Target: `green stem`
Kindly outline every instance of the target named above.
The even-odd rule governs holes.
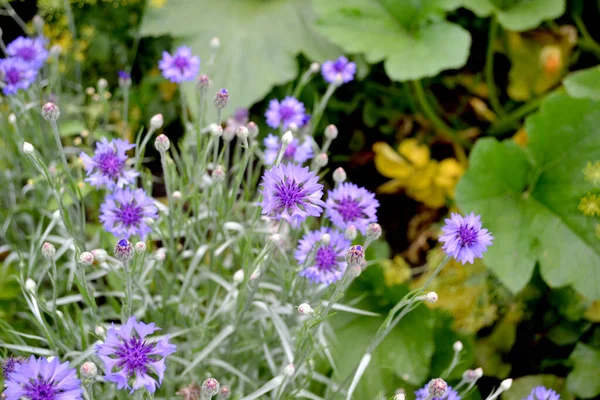
[[[580,46],[594,53],[600,58],[600,44],[597,43],[590,34],[582,20],[580,16],[574,13],[572,16],[575,23],[581,34],[582,38],[579,42]]]
[[[493,62],[494,54],[494,44],[497,38],[499,27],[498,22],[495,16],[491,16],[488,41],[486,53],[485,74],[485,78],[488,89],[490,103],[493,111],[501,117],[505,116],[505,112],[499,100],[495,85],[494,74],[494,66]]]
[[[487,132],[488,135],[497,136],[501,135],[515,128],[519,121],[523,119],[523,118],[536,110],[547,96],[554,92],[550,92],[533,99],[519,107],[503,118],[499,120],[499,122],[493,125]]]
[[[124,103],[123,106],[123,128],[122,133],[123,137],[125,137],[127,130],[128,124],[128,120],[129,98],[129,87],[124,87],[123,98]]]
[[[122,266],[124,271],[126,283],[125,297],[125,301],[123,313],[124,317],[122,322],[124,323],[132,316],[133,310],[132,311],[133,305],[133,277],[131,271],[130,265],[127,261],[123,261]]]

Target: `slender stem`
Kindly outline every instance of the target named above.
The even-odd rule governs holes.
[[[145,152],[145,147],[155,131],[151,126],[148,131],[144,137],[140,145],[137,149],[136,151],[135,164],[135,170],[138,171]]]
[[[582,38],[579,42],[580,46],[595,53],[600,58],[600,44],[593,39],[581,18],[578,14],[574,13],[573,12],[572,16],[575,23],[577,27],[580,31]]]
[[[56,121],[50,121],[50,122],[53,133],[56,143],[57,148],[66,174],[70,176],[70,170],[62,144],[60,135]]]
[[[129,93],[129,86],[128,88],[127,86],[123,88],[123,127],[122,134],[124,138],[127,132],[128,125]]]
[[[319,103],[315,112],[311,119],[310,124],[310,128],[308,134],[309,136],[313,136],[316,129],[325,109],[327,105],[329,100],[339,85],[335,83],[330,83],[323,97]]]
[[[490,104],[494,112],[502,117],[506,114],[499,100],[495,85],[494,74],[494,66],[493,62],[494,54],[494,44],[497,38],[499,27],[499,25],[496,17],[492,15],[490,23],[488,42],[486,51],[485,76],[486,83],[488,88]]]
[[[184,131],[187,129],[188,117],[187,105],[183,88],[183,85],[180,84],[179,87],[180,101],[182,109],[183,118],[184,126]]]
[[[526,116],[536,110],[547,96],[551,93],[555,93],[553,91],[537,97],[524,104],[501,119],[489,129],[487,133],[490,135],[497,136],[501,135],[514,128],[517,123]]]
[[[51,264],[51,269],[52,291],[52,303],[53,315],[56,323],[58,323],[57,310],[57,306],[56,302],[57,298],[57,271],[56,264],[54,258],[51,258],[50,262]]]
[[[122,261],[122,266],[125,276],[126,285],[125,292],[125,301],[123,313],[123,324],[132,316],[133,312],[133,280],[132,271],[130,267],[130,263],[126,261]]]

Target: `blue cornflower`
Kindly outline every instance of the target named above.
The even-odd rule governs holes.
[[[438,241],[445,243],[442,248],[449,256],[453,257],[464,265],[466,262],[473,263],[475,258],[479,258],[483,257],[483,253],[487,251],[487,247],[492,244],[493,236],[491,236],[487,229],[482,229],[482,225],[480,221],[480,216],[476,216],[472,213],[465,217],[453,212],[450,219],[445,219],[446,224],[442,229],[443,234]]]
[[[559,400],[561,396],[553,390],[547,388],[543,386],[536,386],[531,392],[524,400]]]
[[[440,398],[434,397],[428,400],[461,400],[461,398],[458,393],[458,392],[454,390],[451,386],[447,386],[446,391],[444,396]],[[422,388],[416,391],[415,392],[416,400],[425,400],[429,398],[429,383]]]
[[[159,63],[159,67],[164,77],[172,82],[179,83],[187,81],[193,81],[199,72],[200,66],[200,59],[192,54],[192,50],[186,46],[180,46],[173,55],[163,50],[162,58]]]
[[[136,146],[123,139],[116,139],[109,142],[106,138],[102,138],[102,140],[96,144],[96,150],[94,156],[90,157],[84,152],[80,153],[80,157],[86,170],[88,177],[84,180],[97,188],[104,187],[108,189],[121,188],[126,185],[133,184],[139,173],[127,167],[126,163],[128,158],[126,152]]]
[[[158,329],[154,323],[146,324],[142,322],[137,322],[133,315],[128,319],[127,323],[118,328],[113,325],[107,332],[105,342],[96,345],[95,349],[97,354],[104,364],[106,376],[106,380],[116,383],[118,389],[131,388],[131,393],[143,387],[153,394],[161,384],[166,370],[165,358],[176,351],[176,346],[169,343],[169,335],[155,341],[147,340],[145,336],[153,334]],[[151,376],[151,373],[157,376],[158,380]]]
[[[333,61],[329,60],[324,62],[321,69],[323,78],[330,83],[336,82],[337,76],[341,77],[342,82],[345,83],[352,81],[354,79],[354,75],[356,71],[356,66],[354,62],[349,62],[347,58],[341,55],[337,60]]]
[[[301,145],[299,139],[295,138],[288,144],[283,155],[282,161],[287,161],[302,164],[313,157],[313,150],[309,140],[303,140]],[[274,163],[281,147],[281,142],[279,137],[272,134],[269,134],[263,141],[265,147],[264,158],[264,162],[266,165],[270,165]]]
[[[5,384],[6,388],[3,394],[7,400],[31,399],[32,400],[59,400],[63,399],[76,400],[82,399],[83,392],[80,381],[76,376],[76,370],[73,368],[69,368],[69,362],[62,363],[55,357],[50,361],[44,357],[37,359],[32,355],[30,358],[19,365],[15,366],[14,371],[10,373],[6,379]]]
[[[343,183],[336,188],[328,193],[327,206],[327,215],[334,225],[343,230],[352,225],[363,234],[365,234],[367,227],[370,223],[377,222],[376,213],[379,203],[376,199],[374,194],[366,189],[351,183]]]
[[[157,209],[152,198],[148,197],[146,193],[143,189],[132,189],[128,187],[123,189],[117,188],[111,193],[106,196],[105,201],[100,208],[100,220],[103,224],[105,230],[120,238],[129,239],[132,235],[137,235],[143,240],[147,234],[151,232],[151,228],[148,225],[146,219],[156,219],[158,215]]]
[[[26,62],[35,69],[37,70],[42,67],[47,58],[49,53],[46,49],[46,39],[40,37],[33,39],[21,36],[7,45],[6,52],[8,56],[18,58]]]
[[[299,265],[304,265],[308,262],[305,268],[298,275],[305,277],[314,283],[321,283],[329,285],[339,280],[343,275],[346,268],[345,255],[351,243],[340,232],[324,227],[319,230],[312,231],[306,234],[299,242],[294,255]],[[329,243],[322,243],[321,240],[324,234],[330,234]],[[307,261],[309,254],[314,257]]]
[[[320,216],[325,205],[321,199],[323,194],[323,185],[318,183],[318,176],[307,167],[303,168],[292,163],[276,165],[265,172],[262,180],[260,192],[263,196],[262,207],[262,213],[275,219],[284,219],[296,227],[309,216]]]
[[[34,81],[37,75],[37,70],[27,62],[15,57],[4,59],[0,59],[0,79],[2,79],[4,85],[3,92],[6,95],[10,95],[14,94],[21,89],[26,90]]]
[[[289,96],[280,102],[276,99],[272,99],[269,104],[269,107],[265,114],[267,125],[273,128],[279,128],[281,125],[285,130],[292,124],[296,124],[296,127],[302,127],[305,123],[305,109],[304,104],[293,97]]]

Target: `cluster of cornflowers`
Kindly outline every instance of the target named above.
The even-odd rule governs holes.
[[[5,95],[13,95],[20,90],[27,90],[36,79],[49,55],[47,48],[48,40],[41,35],[35,38],[31,38],[20,36],[7,45],[5,50],[6,58],[0,59],[0,85]]]

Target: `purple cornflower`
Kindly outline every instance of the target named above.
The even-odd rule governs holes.
[[[106,138],[102,138],[102,140],[96,144],[96,150],[94,156],[90,157],[84,152],[80,153],[80,157],[84,165],[88,177],[84,180],[97,188],[104,187],[111,190],[116,187],[121,188],[126,185],[133,184],[139,173],[127,167],[126,164],[128,158],[126,152],[136,146],[125,140],[115,139],[109,142]]]
[[[236,109],[233,115],[227,119],[227,127],[230,128],[235,132],[236,129],[241,126],[245,126],[249,120],[249,109],[242,107]]]
[[[269,104],[269,107],[265,114],[267,121],[267,125],[273,128],[279,128],[281,126],[286,130],[291,124],[295,124],[297,128],[303,126],[305,122],[305,109],[304,104],[293,97],[289,96],[280,102],[276,99],[272,99]]]
[[[104,202],[100,208],[100,221],[104,224],[104,229],[117,237],[128,239],[133,235],[137,235],[143,240],[151,230],[146,221],[147,218],[154,219],[158,217],[157,209],[153,202],[152,198],[148,197],[145,191],[142,188],[134,189],[127,187],[123,189],[117,187],[113,193],[107,195]]]
[[[16,366],[14,372],[10,373],[6,380],[5,384],[6,388],[4,394],[7,400],[18,400],[24,398],[32,400],[58,400],[63,399],[78,400],[82,399],[83,392],[80,381],[76,376],[76,370],[73,368],[69,368],[69,362],[61,363],[56,356],[50,361],[43,356],[38,359],[32,356],[21,364]]]
[[[118,328],[113,325],[106,333],[106,340],[102,343],[96,345],[95,349],[97,354],[104,364],[106,374],[105,379],[117,384],[118,389],[130,388],[132,393],[144,386],[150,393],[154,393],[157,387],[161,385],[166,367],[165,358],[176,351],[176,346],[169,343],[169,334],[158,341],[145,340],[147,336],[160,329],[156,327],[154,323],[146,324],[142,322],[137,322],[133,315],[128,319],[127,323]],[[149,373],[154,373],[159,379],[153,378]],[[134,381],[130,387],[130,380]]]
[[[524,400],[559,400],[561,396],[553,390],[547,388],[543,386],[536,386],[531,392]]]
[[[24,358],[9,356],[3,360],[2,367],[2,376],[6,379],[10,373],[14,372],[16,367],[24,362]]]
[[[345,255],[350,245],[350,241],[344,238],[343,234],[337,231],[334,231],[329,228],[325,227],[308,233],[300,240],[294,255],[298,263],[306,267],[298,275],[305,277],[314,283],[321,283],[329,285],[339,280],[342,276],[346,268]],[[330,235],[328,244],[321,243],[321,239],[325,233]]]
[[[461,400],[461,398],[458,393],[458,392],[454,390],[451,386],[448,386],[444,396],[440,398],[434,397],[428,400]],[[428,399],[429,395],[429,389],[428,387],[429,383],[422,388],[416,391],[415,392],[416,400],[424,400]]]
[[[301,145],[299,139],[295,138],[287,146],[283,156],[282,161],[295,162],[293,163],[302,164],[313,157],[313,151],[309,140],[304,140]],[[272,165],[275,161],[281,147],[280,138],[270,133],[263,141],[265,147],[264,158],[264,163],[267,165]]]
[[[450,219],[445,219],[446,224],[442,229],[443,234],[439,239],[440,242],[444,242],[442,249],[450,256],[463,263],[463,266],[467,262],[473,264],[475,258],[482,258],[483,254],[492,243],[493,238],[490,234],[487,229],[482,229],[482,225],[480,221],[480,215],[476,216],[472,213],[465,217],[453,212]]]
[[[172,82],[179,83],[187,81],[193,81],[198,73],[200,68],[200,59],[192,54],[192,50],[186,46],[182,46],[178,48],[173,56],[166,51],[163,51],[163,57],[159,63],[159,67],[161,70],[164,77]]]
[[[40,37],[33,39],[21,36],[7,45],[6,52],[8,56],[18,58],[24,61],[37,70],[37,69],[41,68],[48,57],[48,52],[46,49],[46,40]]]
[[[14,94],[21,89],[25,90],[33,83],[37,75],[37,70],[29,64],[21,59],[20,58],[12,57],[13,58],[0,59],[0,77],[4,84],[3,93],[6,95],[10,95]]]
[[[364,235],[367,227],[370,223],[377,222],[376,211],[379,205],[373,193],[363,188],[351,183],[343,183],[336,188],[328,193],[327,206],[327,215],[334,225],[343,230],[352,225]]]
[[[324,62],[322,65],[322,75],[325,80],[329,83],[334,83],[339,74],[343,83],[351,82],[354,78],[354,75],[356,71],[356,66],[354,62],[349,62],[347,58],[341,55],[337,60],[333,61],[329,60]]]
[[[262,213],[275,219],[284,219],[296,228],[308,215],[318,217],[322,213],[325,203],[321,200],[323,193],[323,185],[318,183],[318,176],[307,167],[303,168],[292,163],[276,165],[265,172],[262,180],[260,192],[263,196],[262,207]]]

